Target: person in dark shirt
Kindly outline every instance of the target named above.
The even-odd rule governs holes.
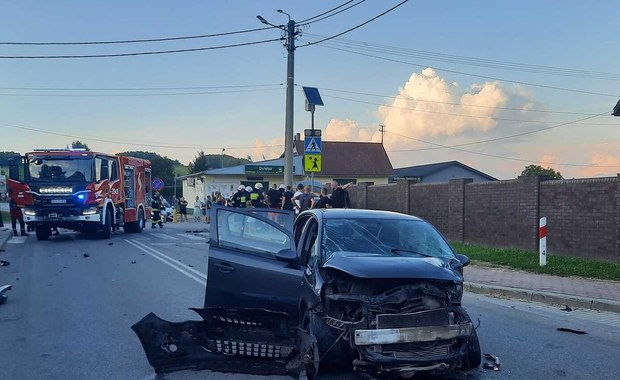
[[[11,223],[14,236],[18,236],[16,226],[19,221],[21,236],[29,236],[25,230],[25,225],[21,208],[20,208],[15,199],[14,193],[13,193],[12,189],[9,189],[9,197],[10,195],[9,206]]]
[[[346,205],[345,200],[345,190],[353,184],[353,182],[350,182],[343,186],[339,186],[339,185],[336,181],[332,181],[331,185],[332,191],[331,200],[331,204],[332,208],[345,208]]]
[[[316,208],[320,209],[321,208],[330,208],[331,206],[331,200],[327,195],[327,188],[322,188],[321,190],[319,199],[316,202],[313,197],[312,202],[312,206],[310,207],[314,209]]]
[[[294,211],[294,205],[292,200],[294,195],[294,194],[291,190],[291,186],[286,186],[286,190],[282,196],[281,201],[283,211],[284,210]]]
[[[271,208],[277,209],[281,209],[281,199],[282,195],[279,191],[276,184],[273,184],[273,187],[269,190],[267,194],[268,198],[269,206]]]

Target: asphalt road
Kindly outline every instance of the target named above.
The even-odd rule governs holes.
[[[64,231],[46,242],[39,242],[33,237],[11,239],[0,259],[10,261],[10,266],[0,267],[0,285],[10,282],[13,286],[8,302],[0,307],[0,379],[196,379],[208,377],[227,379],[244,379],[253,377],[245,375],[186,371],[156,376],[146,360],[140,344],[130,326],[151,311],[166,320],[177,321],[195,318],[188,307],[202,306],[204,299],[204,287],[208,251],[207,234],[200,232],[204,225],[189,222],[154,230],[148,229],[142,234],[115,233],[111,240],[99,240],[93,237]],[[457,374],[447,379],[587,379],[616,378],[620,370],[620,363],[617,359],[620,345],[620,315],[581,310],[568,312],[542,305],[495,299],[466,293],[464,304],[475,321],[480,320],[478,332],[483,350],[498,356],[502,362],[501,372],[478,369],[468,374]],[[355,375],[347,373],[325,373],[320,378],[331,379],[356,379]],[[585,335],[557,331],[558,326],[586,331]]]

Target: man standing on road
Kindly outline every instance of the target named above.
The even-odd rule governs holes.
[[[269,206],[269,208],[276,209],[280,209],[281,207],[281,197],[282,195],[278,190],[277,184],[273,184],[273,187],[269,190],[267,194]]]
[[[316,208],[330,208],[331,206],[331,201],[329,197],[327,195],[327,188],[323,187],[321,190],[320,194],[320,198],[315,203],[314,197],[312,200],[312,204],[311,208],[315,209]]]
[[[20,208],[15,199],[12,189],[9,189],[9,195],[10,199],[9,204],[11,223],[14,236],[18,236],[16,225],[19,221],[20,227],[21,236],[29,236],[25,230],[25,225],[21,208]]]
[[[332,181],[331,186],[332,190],[331,201],[332,208],[345,208],[346,204],[345,199],[345,190],[353,184],[353,182],[348,183],[343,186],[339,186],[338,181]]]
[[[157,223],[161,229],[163,225],[161,218],[160,211],[162,206],[159,192],[156,192],[154,196],[153,195],[151,204],[152,212],[151,218],[152,222],[152,228],[155,228]]]

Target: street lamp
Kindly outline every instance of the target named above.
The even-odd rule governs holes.
[[[222,148],[221,155],[221,168],[223,168],[224,162],[224,153],[226,149],[224,148]]]

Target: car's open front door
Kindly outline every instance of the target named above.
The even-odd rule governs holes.
[[[151,313],[132,327],[140,339],[150,364],[159,372],[193,368],[259,374],[286,374],[297,376],[318,365],[318,351],[314,337],[298,327],[298,307],[300,298],[303,269],[298,265],[294,243],[291,231],[277,222],[256,213],[223,207],[212,208],[211,235],[205,304],[202,309],[194,309],[203,320],[177,323],[165,321]]]

